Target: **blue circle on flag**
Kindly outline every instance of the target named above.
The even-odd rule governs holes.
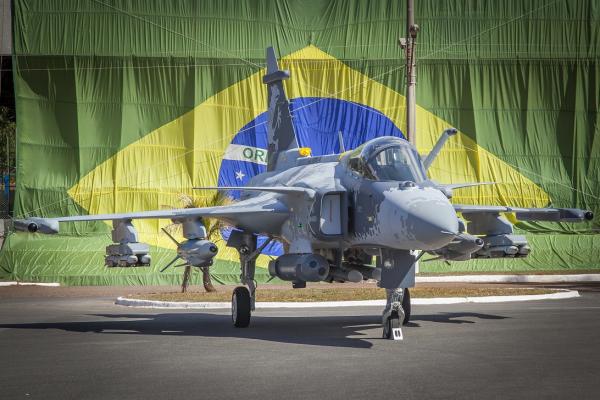
[[[400,129],[383,113],[369,106],[349,101],[331,98],[303,97],[290,100],[290,111],[293,117],[293,124],[300,147],[310,147],[314,156],[340,153],[339,132],[341,132],[346,150],[354,149],[363,143],[377,137],[386,136],[405,137]],[[223,159],[219,171],[218,186],[243,186],[255,175],[266,172],[267,127],[268,117],[266,110],[247,124],[234,136],[231,144],[241,146],[242,159]],[[283,254],[281,242],[272,242],[262,253],[276,256]],[[229,236],[230,229],[226,229],[221,233],[226,241]],[[232,190],[231,195],[234,199],[239,198],[240,193]],[[259,245],[264,241],[265,237],[259,237]]]

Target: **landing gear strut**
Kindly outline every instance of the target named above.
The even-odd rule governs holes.
[[[408,288],[405,288],[402,302],[402,306],[405,315],[403,325],[407,326],[410,321],[411,313],[411,297],[410,292]]]
[[[241,269],[240,280],[244,286],[240,286],[235,289],[232,295],[232,321],[234,326],[238,328],[245,328],[249,326],[251,317],[251,313],[255,308],[255,302],[256,284],[254,279],[256,263],[256,259],[263,249],[271,242],[271,237],[267,240],[257,249],[257,236],[247,233],[241,233],[239,239],[239,243],[236,247],[240,258]]]
[[[381,279],[378,287],[385,288],[387,297],[386,306],[382,314],[383,337],[394,340],[402,340],[403,336],[401,326],[407,324],[410,318],[411,311],[410,300],[410,294],[407,288],[415,286],[415,275],[417,258],[413,251],[403,250],[398,250],[382,248],[380,254],[377,258],[377,265],[381,270]]]

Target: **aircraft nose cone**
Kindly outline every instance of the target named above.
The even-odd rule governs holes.
[[[446,197],[438,194],[432,191],[426,194],[418,201],[412,203],[408,210],[408,227],[413,236],[413,239],[422,250],[431,250],[438,249],[450,243],[458,232],[458,219],[455,211],[453,207]]]

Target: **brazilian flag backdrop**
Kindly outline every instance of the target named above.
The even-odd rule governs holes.
[[[16,217],[118,212],[181,206],[181,194],[192,195],[192,186],[240,185],[265,169],[266,127],[266,94],[262,81],[265,47],[273,44],[292,77],[285,83],[301,145],[312,147],[314,155],[338,152],[337,135],[341,130],[348,148],[381,134],[402,136],[405,129],[405,74],[402,50],[396,45],[405,28],[405,1],[392,0],[205,0],[14,0],[14,69],[18,128]],[[600,211],[600,122],[600,2],[588,0],[416,0],[416,20],[422,28],[418,38],[417,117],[417,150],[427,154],[442,130],[453,125],[459,130],[430,169],[432,179],[450,183],[486,181],[499,184],[455,191],[456,203],[578,207]],[[64,284],[162,284],[179,282],[182,271],[157,272],[175,254],[172,244],[159,230],[171,221],[136,221],[142,241],[152,244],[153,265],[149,268],[107,270],[103,265],[104,247],[110,243],[110,227],[106,222],[62,224],[61,235],[11,234],[0,254],[0,273],[3,278],[36,281],[58,281]],[[600,268],[600,239],[597,222],[584,224],[517,223],[517,231],[526,234],[534,250],[528,258],[421,264],[421,271],[511,271]],[[218,259],[211,271],[218,282],[237,282],[239,273],[234,254],[221,243]],[[260,283],[269,279],[263,267],[256,274]]]

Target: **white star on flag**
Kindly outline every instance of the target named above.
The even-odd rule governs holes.
[[[236,178],[237,179],[241,181],[244,178],[245,174],[240,170],[235,172]]]

